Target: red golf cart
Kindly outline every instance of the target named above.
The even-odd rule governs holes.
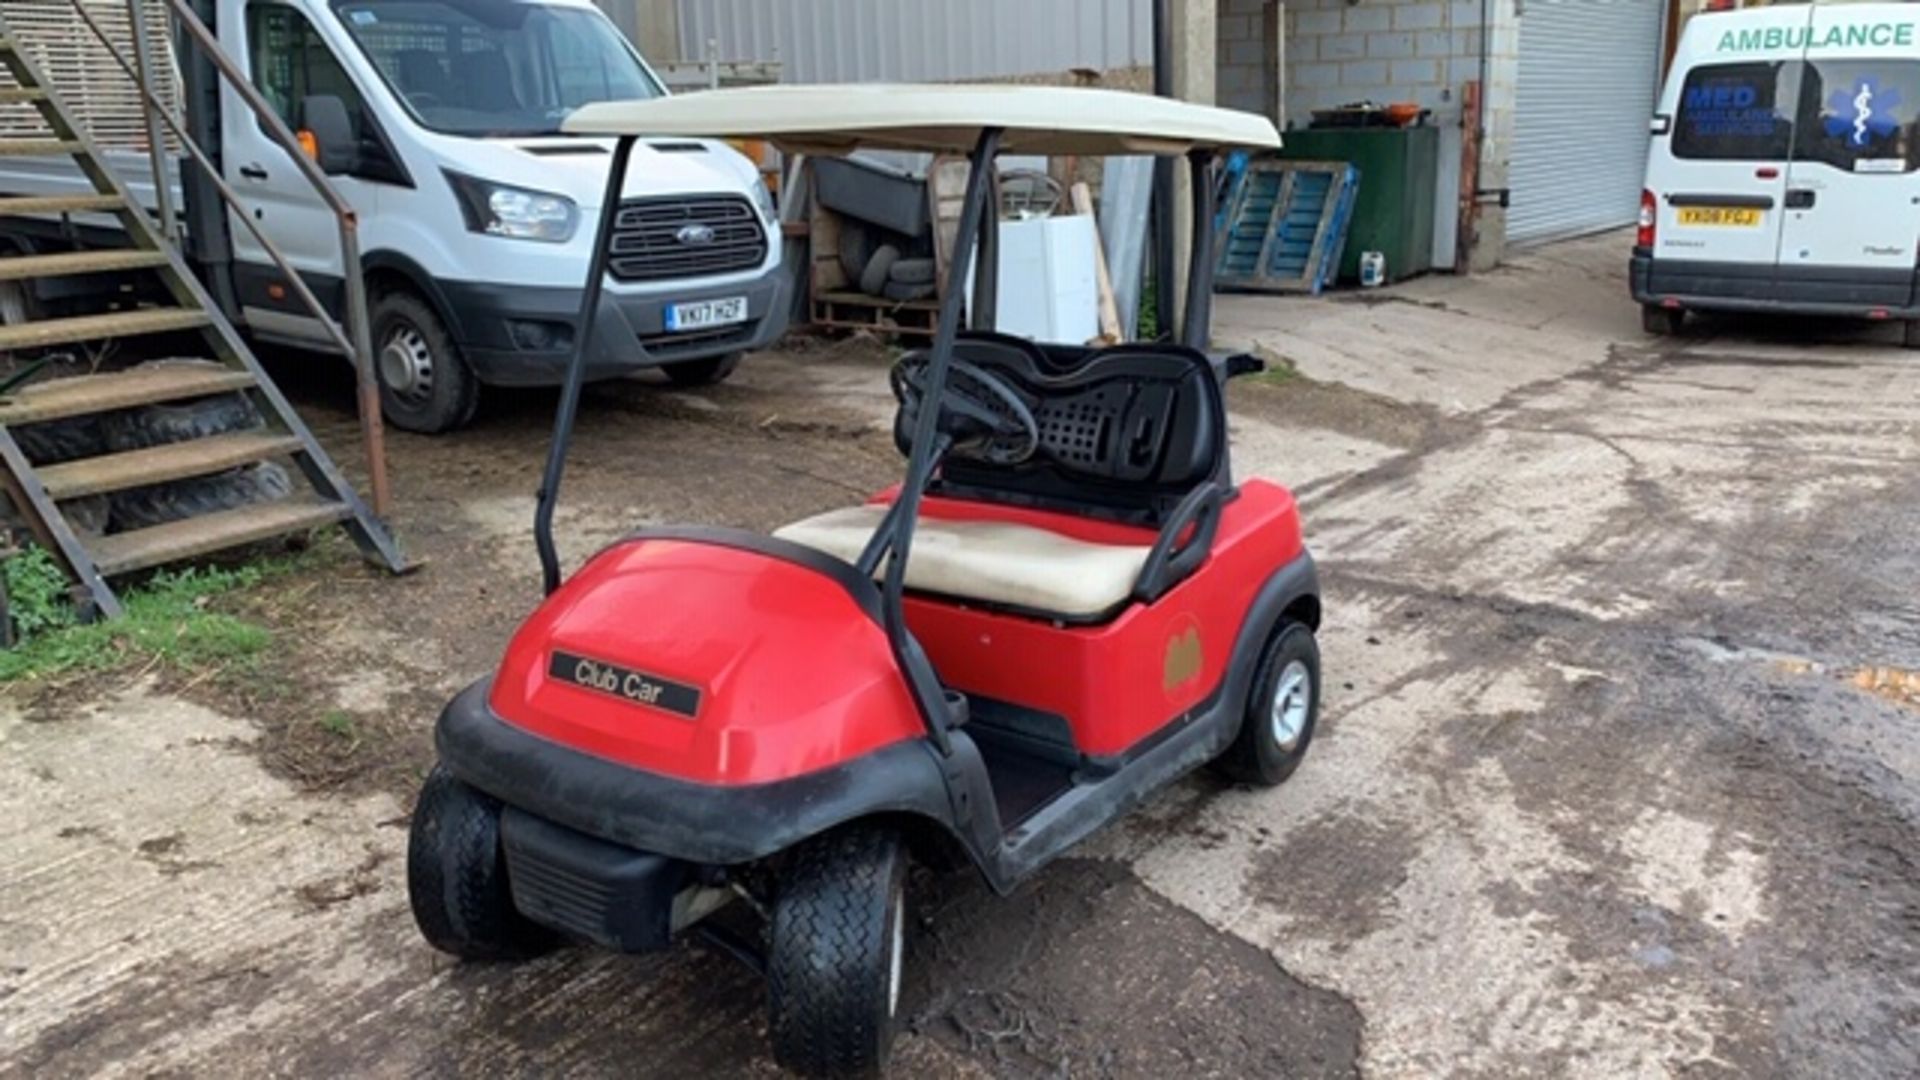
[[[1265,480],[1236,481],[1230,469],[1223,385],[1259,362],[1209,356],[1212,234],[1197,232],[1178,339],[1107,347],[1043,344],[963,326],[963,289],[947,289],[933,346],[902,357],[891,371],[904,482],[866,501],[762,534],[718,527],[645,528],[601,552],[563,583],[551,531],[582,379],[579,356],[564,390],[535,528],[549,596],[515,636],[496,673],[455,697],[437,724],[439,758],[413,816],[408,872],[413,912],[431,944],[466,959],[528,958],[564,937],[631,952],[665,949],[682,930],[703,933],[767,974],[773,1052],[784,1065],[811,1074],[876,1071],[888,1056],[901,983],[908,860],[969,865],[1002,894],[1169,782],[1206,763],[1242,782],[1278,784],[1307,753],[1319,703],[1319,592],[1292,495]],[[583,108],[566,122],[571,133],[615,138],[611,177],[580,322],[591,325],[629,153],[638,137],[745,136],[813,155],[869,147],[970,154],[972,169],[950,265],[974,268],[972,325],[994,326],[996,274],[994,213],[987,181],[998,154],[1157,154],[1187,161],[1196,222],[1212,221],[1214,160],[1227,148],[1277,146],[1273,125],[1257,116],[1129,94],[1057,88],[830,86],[752,89]],[[757,916],[751,931],[723,930],[709,917],[738,898]]]

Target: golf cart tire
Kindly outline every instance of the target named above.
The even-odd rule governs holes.
[[[1671,308],[1656,304],[1642,304],[1642,323],[1644,333],[1656,336],[1675,336],[1681,334],[1684,328],[1686,313],[1683,308]]]
[[[236,392],[182,402],[149,405],[107,414],[100,419],[107,449],[113,452],[126,452],[234,433],[258,430],[265,425],[261,415],[247,394]],[[208,361],[160,361],[155,363],[221,367]]]
[[[713,385],[723,382],[735,371],[741,359],[741,353],[736,352],[701,359],[665,364],[661,369],[673,385],[684,388],[694,388]]]
[[[384,416],[398,429],[421,434],[442,434],[459,429],[470,423],[478,407],[481,386],[437,312],[425,300],[406,290],[385,290],[376,295],[370,308],[376,374]],[[430,382],[425,393],[415,398],[390,384],[383,355],[392,337],[411,329],[425,349],[430,363]]]
[[[884,1068],[895,1033],[895,952],[904,948],[904,894],[908,856],[900,835],[883,827],[853,826],[817,837],[802,845],[781,878],[769,935],[768,965],[769,1029],[775,1060],[791,1071],[808,1076],[873,1076]]]
[[[416,924],[432,946],[466,961],[504,961],[530,959],[552,948],[554,935],[521,915],[512,902],[500,835],[501,803],[455,779],[444,767],[435,764],[424,784],[411,821],[406,869],[409,898]]]
[[[109,449],[99,416],[83,416],[18,426],[9,429],[21,451],[32,464],[39,466],[51,465],[101,455]]]
[[[1211,763],[1216,771],[1234,782],[1267,787],[1276,786],[1290,777],[1304,759],[1312,740],[1321,701],[1320,656],[1313,630],[1303,623],[1287,621],[1277,626],[1266,647],[1249,694],[1237,739]],[[1274,700],[1284,671],[1296,660],[1306,668],[1308,700],[1304,722],[1291,746],[1283,744],[1276,735],[1273,717]]]
[[[262,463],[210,476],[197,477],[129,490],[112,496],[112,516],[113,529],[123,532],[147,528],[255,504],[276,501],[288,497],[294,488],[287,469],[274,462]]]

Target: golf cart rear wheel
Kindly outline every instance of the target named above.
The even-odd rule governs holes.
[[[1306,755],[1315,728],[1320,702],[1320,658],[1313,630],[1302,623],[1286,622],[1277,628],[1261,661],[1236,741],[1213,763],[1216,770],[1235,781],[1263,786],[1276,786],[1292,775]]]
[[[799,849],[781,880],[773,912],[768,959],[769,1027],[775,1059],[786,1068],[806,1076],[877,1075],[885,1065],[894,1036],[904,959],[906,852],[898,834],[883,828],[853,827],[814,839]]]
[[[667,364],[661,369],[673,384],[680,387],[699,387],[717,384],[728,378],[736,368],[742,356],[736,352],[695,360]]]
[[[531,958],[551,948],[553,935],[522,916],[512,903],[499,834],[501,803],[459,781],[437,764],[425,780],[412,820],[406,871],[411,908],[422,934],[436,948],[466,960],[510,960]]]

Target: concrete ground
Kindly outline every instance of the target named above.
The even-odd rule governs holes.
[[[1678,341],[1642,337],[1623,282],[1624,241],[1605,237],[1540,250],[1493,274],[1329,299],[1222,298],[1217,335],[1293,365],[1299,377],[1243,380],[1232,390],[1236,467],[1295,487],[1326,585],[1325,712],[1308,764],[1283,788],[1251,792],[1189,779],[1006,901],[959,877],[918,880],[901,1075],[1920,1075],[1920,675],[1920,361],[1874,334],[1841,324],[1715,322]],[[693,947],[641,960],[570,950],[522,968],[462,968],[432,953],[411,929],[400,870],[410,792],[431,755],[425,732],[445,695],[486,671],[537,593],[527,527],[550,397],[496,405],[464,436],[393,441],[402,534],[431,565],[410,579],[386,581],[340,560],[263,588],[277,646],[257,669],[187,677],[154,670],[8,692],[0,702],[0,1071],[10,1074],[769,1075],[755,979]],[[636,384],[597,390],[587,408],[561,522],[574,558],[638,522],[687,519],[762,528],[854,498],[894,475],[882,355],[854,345],[754,357],[732,384],[696,393]],[[289,378],[304,408],[349,459],[350,404],[338,380]]]

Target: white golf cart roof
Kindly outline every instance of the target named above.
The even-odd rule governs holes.
[[[1179,153],[1234,148],[1267,149],[1281,146],[1280,136],[1269,119],[1254,114],[1138,94],[1099,89],[990,85],[853,84],[845,85],[783,85],[707,91],[659,99],[591,104],[574,111],[562,124],[566,133],[590,136],[680,136],[769,140],[790,153],[839,154],[866,148],[966,154],[972,151],[984,128],[1003,128],[1002,153],[1094,156]]]

